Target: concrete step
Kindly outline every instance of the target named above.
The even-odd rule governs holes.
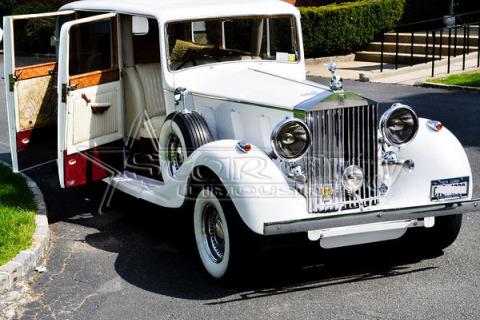
[[[414,43],[421,44],[427,44],[427,37],[425,33],[414,33]],[[411,33],[399,33],[399,43],[411,43]],[[474,35],[471,33],[469,37],[465,40],[471,46],[478,46],[479,40],[478,35]],[[441,38],[444,44],[448,44],[449,39],[448,32],[444,32],[442,37],[440,35],[438,32],[435,38],[436,44],[439,44]],[[384,42],[391,43],[396,43],[396,33],[386,33],[385,35]],[[456,39],[457,46],[463,46],[464,40],[463,31],[457,34],[457,41]],[[433,37],[431,33],[429,33],[428,39],[428,43],[430,46],[433,42]],[[450,41],[452,45],[455,44],[455,40],[453,30]]]
[[[362,51],[356,53],[355,58],[356,61],[377,62],[381,62],[381,56],[380,52],[368,51]],[[425,55],[419,54],[414,54],[412,60],[413,58],[413,64],[417,64],[424,63],[427,61],[432,61],[432,57],[428,56],[427,60],[425,59]],[[404,65],[410,65],[411,58],[409,54],[399,53],[398,59],[398,63]],[[396,60],[395,53],[386,52],[384,53],[383,62],[388,63],[394,64]],[[436,60],[439,60],[439,57],[436,57]]]
[[[365,51],[377,52],[381,52],[381,42],[371,42],[365,49]],[[427,48],[426,44],[414,44],[413,49],[413,54],[421,54],[425,55]],[[412,49],[410,43],[399,43],[399,53],[410,54]],[[384,43],[384,52],[389,53],[396,53],[396,43]],[[454,46],[451,46],[450,51],[450,55],[459,55],[463,54],[463,46],[457,46],[456,51]],[[443,43],[441,52],[443,57],[448,55],[448,47]],[[475,46],[471,46],[466,50],[466,54],[478,51],[478,48]],[[440,44],[438,43],[436,44],[435,53],[436,55],[440,55]],[[428,47],[428,55],[432,55],[433,51],[433,46],[430,44]]]

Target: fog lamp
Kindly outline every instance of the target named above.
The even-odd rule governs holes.
[[[363,170],[359,167],[355,165],[351,165],[344,170],[342,180],[342,184],[346,191],[350,193],[353,193],[357,191],[362,187],[364,180],[364,174]]]

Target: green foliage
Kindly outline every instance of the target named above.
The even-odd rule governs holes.
[[[0,14],[2,17],[6,15],[10,14],[11,11],[14,5],[14,0],[0,0]]]
[[[8,167],[0,165],[0,265],[4,264],[14,257],[20,251],[28,248],[31,244],[32,236],[35,229],[35,217],[36,205],[32,194],[25,181],[21,176],[13,174]]]
[[[55,18],[37,18],[23,21],[19,21],[15,23],[15,29],[16,49],[17,53],[23,54],[30,53],[48,53],[52,51],[50,44],[50,37],[54,35],[55,23]],[[55,11],[56,9],[51,5],[44,3],[32,2],[34,3],[28,3],[16,6],[12,11],[12,15],[34,14],[38,13]]]
[[[317,7],[300,7],[300,11],[302,15],[302,25],[304,40],[305,53],[306,57],[313,57],[324,56],[347,53],[367,44],[370,41],[385,28],[390,28],[397,24],[404,12],[404,8],[405,0],[359,0],[361,1],[343,3]]]

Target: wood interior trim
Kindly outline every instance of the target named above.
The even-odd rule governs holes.
[[[17,78],[17,81],[25,80],[40,77],[46,76],[54,74],[57,70],[57,62],[48,62],[50,63],[45,63],[28,66],[23,67],[19,67],[15,69],[15,74]]]
[[[96,86],[107,83],[117,81],[120,79],[119,75],[119,71],[118,67],[114,67],[116,68],[112,68],[104,70],[94,71],[79,75],[71,76],[69,80],[69,85],[74,87],[77,89],[85,88],[89,87]]]

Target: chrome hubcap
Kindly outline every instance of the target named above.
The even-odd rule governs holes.
[[[167,146],[167,156],[169,172],[172,177],[184,162],[184,156],[182,150],[182,144],[180,140],[177,135],[173,134],[169,138]]]
[[[202,217],[204,244],[205,249],[209,256],[211,260],[215,263],[220,263],[223,259],[225,251],[225,237],[222,220],[216,208],[212,205],[208,205],[204,208]]]

